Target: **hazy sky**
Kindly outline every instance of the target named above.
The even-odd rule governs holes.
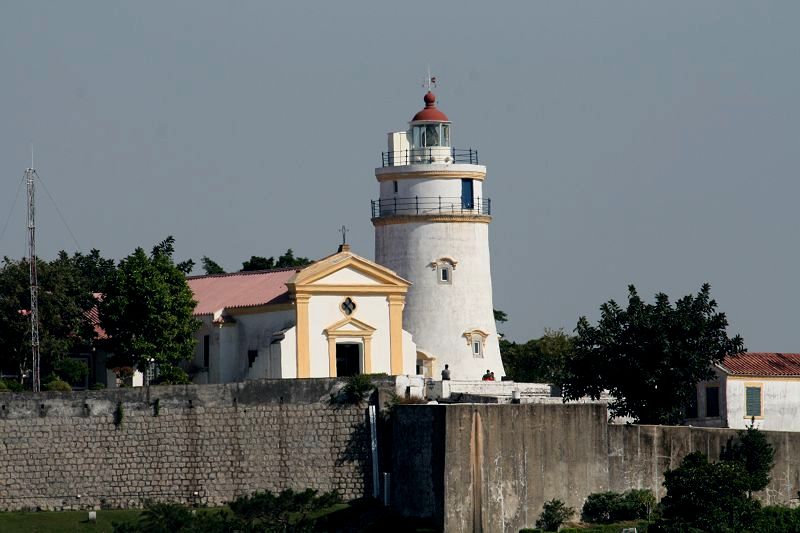
[[[335,250],[344,223],[355,252],[374,257],[369,200],[379,196],[374,173],[388,131],[402,130],[423,104],[421,83],[428,65],[439,80],[439,106],[452,120],[455,146],[477,148],[489,171],[485,189],[492,202],[491,246],[495,304],[512,318],[501,330],[517,341],[540,335],[545,327],[572,329],[581,314],[597,319],[599,305],[610,298],[624,300],[629,282],[650,299],[657,290],[675,297],[697,291],[704,281],[752,351],[800,351],[798,213],[800,2],[658,2],[356,2],[26,2],[0,5],[0,227],[6,221],[34,141],[36,167],[84,251],[94,248],[115,259],[174,234],[178,259],[208,255],[232,271],[252,255],[278,255],[291,246],[300,255],[319,258]],[[48,258],[77,248],[45,192],[39,191],[39,255]],[[23,189],[0,243],[0,255],[25,255]]]

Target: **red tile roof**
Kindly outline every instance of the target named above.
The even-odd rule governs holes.
[[[247,307],[290,302],[286,282],[300,269],[293,267],[289,268],[215,275],[187,277],[187,281],[197,303],[194,314],[199,315],[212,314],[225,308]]]
[[[99,313],[98,307],[95,305],[87,311],[86,310],[85,315],[89,321],[93,328],[95,335],[95,339],[100,340],[106,339],[108,338],[107,334],[100,324]]]
[[[754,352],[725,357],[720,367],[730,375],[753,376],[800,376],[800,353],[774,353]]]

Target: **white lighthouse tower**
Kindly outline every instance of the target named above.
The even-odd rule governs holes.
[[[491,220],[491,204],[483,189],[487,167],[478,164],[477,150],[458,150],[451,146],[451,121],[437,108],[435,95],[429,91],[424,97],[425,107],[412,118],[408,131],[389,133],[388,151],[383,153],[382,166],[374,171],[380,186],[380,199],[372,201],[372,221],[375,227],[375,259],[412,283],[407,295],[403,316],[404,329],[412,333],[418,348],[418,360],[434,378],[448,363],[454,380],[480,379],[488,369],[494,372],[497,380],[504,375],[493,309],[488,231]]]

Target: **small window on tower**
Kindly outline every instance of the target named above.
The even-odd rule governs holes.
[[[396,181],[393,181],[393,190],[395,194],[397,194],[399,189],[398,185],[398,181],[394,180]]]
[[[482,357],[483,353],[482,352],[482,343],[480,339],[473,339],[472,345],[473,347],[473,356],[476,357]]]
[[[463,335],[467,341],[467,345],[471,348],[472,355],[476,358],[483,358],[484,354],[485,342],[489,334],[479,329],[475,329],[464,333]]]
[[[439,282],[445,284],[452,284],[452,267],[447,264],[440,264],[438,268],[439,274]]]

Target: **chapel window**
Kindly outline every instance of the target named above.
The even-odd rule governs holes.
[[[355,302],[348,296],[341,304],[341,309],[344,314],[348,316],[352,315],[356,308]]]

